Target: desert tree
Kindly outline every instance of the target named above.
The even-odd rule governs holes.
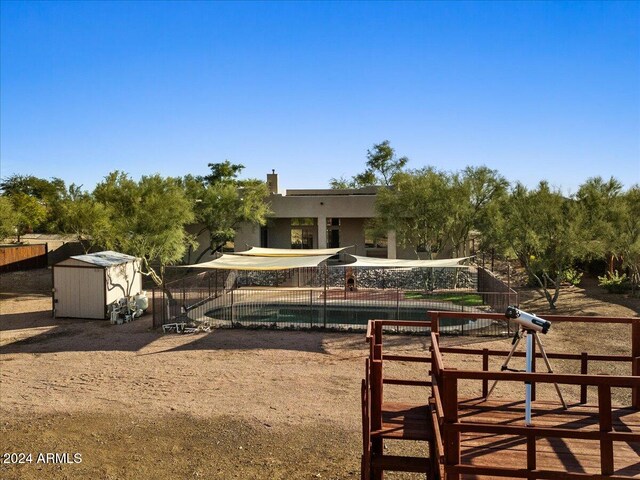
[[[206,232],[208,239],[207,246],[194,261],[198,263],[204,255],[220,251],[226,243],[234,239],[239,225],[246,222],[263,226],[270,211],[268,200],[268,189],[265,182],[255,179],[237,179],[244,168],[242,164],[232,164],[228,160],[222,163],[208,164],[212,174],[202,177],[187,176],[182,179],[183,186],[194,206],[195,220],[201,227],[197,234],[196,239]]]
[[[113,229],[109,207],[103,203],[98,202],[89,192],[82,190],[81,186],[70,184],[64,199],[59,204],[59,228],[62,232],[73,235],[87,254],[94,246],[105,246],[114,243],[115,233]]]
[[[451,174],[448,190],[446,196],[449,206],[444,214],[450,217],[448,233],[448,239],[456,256],[463,256],[468,254],[467,250],[470,233],[473,229],[480,229],[483,224],[490,220],[489,216],[490,206],[505,195],[509,184],[497,171],[484,166],[475,167],[468,166],[461,171]]]
[[[0,196],[0,242],[4,240],[15,236],[16,235],[18,220],[16,212],[10,199],[5,196]]]
[[[395,230],[398,244],[402,246],[412,248],[418,256],[419,249],[425,251],[431,258],[444,247],[451,224],[449,196],[451,189],[451,179],[447,174],[429,167],[423,169],[394,174],[394,187],[381,189],[378,193],[375,206],[380,226],[384,231]]]
[[[401,173],[409,160],[406,156],[398,157],[394,148],[392,148],[388,139],[378,144],[374,144],[372,148],[367,150],[366,158],[367,158],[365,171],[352,177],[350,180],[343,177],[330,179],[330,185],[332,189],[347,188],[356,188],[379,185],[388,186],[392,185],[394,176]]]
[[[613,269],[613,260],[619,255],[620,241],[620,230],[623,226],[627,211],[627,205],[624,198],[621,182],[612,177],[606,181],[599,177],[594,177],[586,180],[579,188],[575,196],[575,200],[580,211],[580,226],[585,239],[585,260],[604,259],[608,261],[610,274]]]
[[[59,178],[53,178],[49,180],[36,177],[32,175],[23,175],[15,174],[0,180],[0,189],[3,195],[11,198],[15,209],[21,216],[20,228],[22,234],[30,230],[46,232],[58,232],[59,205],[66,192],[65,182]]]
[[[630,277],[633,289],[635,293],[640,285],[640,185],[634,185],[622,195],[622,213],[619,218],[619,222],[616,229],[616,250],[622,262],[623,267],[628,268],[630,272]]]
[[[451,249],[456,256],[466,255],[469,236],[472,229],[479,228],[486,220],[489,206],[505,195],[508,183],[497,171],[482,167],[467,167],[460,172],[451,173],[437,170],[431,167],[394,174],[394,186],[379,190],[376,202],[377,212],[386,230],[395,230],[399,242],[404,246],[423,250],[431,255],[439,253],[446,247]]]
[[[124,173],[116,171],[109,174],[94,190],[95,199],[108,209],[112,231],[105,240],[105,246],[141,258],[141,274],[148,276],[159,286],[163,286],[166,266],[177,263],[182,260],[193,239],[186,231],[185,225],[192,223],[195,218],[192,205],[179,179],[157,175],[144,176],[137,182]]]
[[[21,193],[34,197],[49,203],[61,198],[65,194],[66,188],[63,180],[55,177],[50,180],[40,178],[30,175],[22,175],[17,174],[4,178],[0,182],[0,190],[2,190],[4,195],[10,196]]]
[[[530,190],[518,182],[508,195],[491,211],[493,218],[485,226],[486,241],[491,241],[516,257],[527,272],[531,280],[542,289],[551,309],[555,309],[565,271],[573,265],[574,260],[584,254],[584,239],[580,227],[580,212],[575,201],[565,197],[557,190],[551,188],[544,180],[534,189]]]
[[[38,231],[47,219],[47,208],[40,199],[22,192],[18,192],[6,197],[11,203],[14,214],[15,229],[18,243],[24,234],[35,231]]]

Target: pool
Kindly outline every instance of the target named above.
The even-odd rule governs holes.
[[[398,307],[354,305],[319,305],[281,304],[239,304],[232,306],[219,306],[208,311],[204,314],[211,319],[248,326],[301,327],[349,327],[364,328],[370,319],[379,319],[426,320],[425,306],[402,306]],[[454,331],[483,328],[493,323],[491,320],[477,320],[441,318],[440,330],[450,330]]]

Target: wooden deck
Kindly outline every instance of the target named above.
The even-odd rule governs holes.
[[[381,417],[382,415],[382,424],[380,430],[372,432],[373,435],[377,435],[382,438],[427,441],[432,440],[432,430],[429,426],[431,422],[431,417],[429,409],[427,405],[416,405],[410,404],[385,402],[382,405]]]
[[[362,383],[363,452],[361,472],[362,480],[382,480],[386,470],[426,473],[427,479],[461,480],[505,478],[535,480],[617,480],[640,479],[640,318],[554,317],[555,321],[593,323],[632,324],[631,355],[550,353],[549,357],[578,362],[580,373],[552,373],[508,371],[489,371],[489,356],[508,356],[509,352],[484,349],[440,347],[439,330],[439,314],[473,319],[474,313],[431,311],[429,321],[371,320],[368,325],[369,358],[365,359],[365,377]],[[533,400],[532,425],[526,427],[524,399],[487,398],[489,384],[495,381],[511,384],[516,398],[524,383],[580,387],[580,401],[565,409],[559,403]],[[430,357],[383,354],[383,329],[398,326],[431,328]],[[386,385],[431,386],[431,395],[421,406],[386,403],[383,393]],[[431,363],[431,380],[388,378],[382,364],[390,361]],[[428,456],[410,457],[388,454],[385,450],[385,440],[422,440],[428,445]],[[629,363],[631,375],[589,375],[589,361]],[[449,355],[475,356],[481,362],[481,370],[465,370],[447,367],[444,358]],[[463,397],[459,388],[461,382],[481,382],[482,398],[472,399]],[[630,389],[631,405],[627,408],[612,406],[612,389]],[[498,320],[499,314],[482,314]]]
[[[525,470],[527,466],[527,439],[517,436],[477,432],[473,433],[463,432],[461,436],[461,465],[471,465],[477,467],[495,468],[520,466]],[[591,475],[600,475],[600,447],[597,441],[584,438],[538,438],[536,448],[536,465],[537,469]],[[533,404],[533,426],[554,429],[567,429],[577,432],[599,432],[598,406],[589,405],[570,405],[566,411],[557,403],[537,401]],[[511,402],[500,400],[471,399],[459,401],[459,423],[466,423],[524,427],[524,402]],[[616,442],[614,448],[614,470],[613,477],[640,478],[640,442]],[[640,411],[613,407],[612,412],[612,427],[615,432],[637,432],[640,428]],[[488,479],[496,477],[488,471],[488,475],[462,475],[462,479]]]

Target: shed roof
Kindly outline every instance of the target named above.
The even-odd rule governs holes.
[[[104,251],[82,255],[72,256],[69,258],[79,261],[98,266],[105,267],[123,264],[136,260],[137,258],[133,256],[113,251]]]

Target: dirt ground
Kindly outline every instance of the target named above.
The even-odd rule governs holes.
[[[63,320],[50,318],[50,270],[39,270],[0,275],[0,452],[32,453],[32,463],[0,466],[1,479],[164,479],[209,478],[340,479],[359,478],[360,434],[360,386],[367,349],[363,334],[221,329],[202,335],[165,335],[151,330],[151,317],[115,327],[103,321]],[[630,328],[590,327],[557,323],[543,340],[548,351],[558,351],[629,354]],[[639,316],[640,299],[602,293],[594,283],[586,279],[584,288],[570,287],[561,293],[557,314]],[[424,354],[429,345],[425,338],[414,336],[389,336],[387,348],[400,352]],[[444,338],[442,342],[508,350],[509,339]],[[543,315],[550,312],[536,290],[520,290],[521,308]],[[389,375],[415,378],[427,374],[411,364],[397,364]],[[69,453],[69,463],[36,463],[38,453]],[[452,355],[444,359],[454,367],[480,368],[475,359]],[[393,399],[423,397],[424,391],[398,389],[385,391]],[[592,373],[627,373],[628,366],[596,365]],[[576,373],[575,361],[554,365],[555,370]],[[616,403],[628,403],[627,391],[615,392]],[[496,396],[511,394],[509,385],[498,385]],[[477,392],[478,385],[462,385],[463,394]],[[81,463],[72,463],[76,453],[81,455]],[[542,390],[541,397],[553,394]],[[567,391],[574,398],[578,391]]]

